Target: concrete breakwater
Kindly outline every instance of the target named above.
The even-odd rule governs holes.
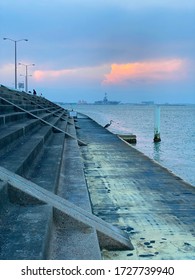
[[[195,259],[195,189],[154,162],[86,116],[78,114],[77,120],[70,118],[68,111],[44,98],[12,90],[1,85],[0,90],[0,206],[0,259],[148,259]]]

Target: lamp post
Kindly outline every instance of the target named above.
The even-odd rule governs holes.
[[[9,40],[13,42],[14,42],[15,48],[15,89],[17,89],[17,42],[24,41],[28,41],[28,39],[12,40],[14,39],[6,38],[2,38],[5,40]]]
[[[28,92],[28,75],[29,77],[28,72],[28,66],[35,66],[35,64],[27,64],[19,63],[19,65],[21,65],[25,66],[25,91]]]

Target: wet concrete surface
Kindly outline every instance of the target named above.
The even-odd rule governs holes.
[[[84,170],[92,204],[93,213],[108,222],[119,227],[128,233],[135,250],[131,251],[113,251],[103,250],[102,255],[104,259],[182,259],[195,259],[195,188],[183,181],[166,169],[144,155],[133,147],[125,143],[116,136],[103,128],[89,118],[78,119],[78,124],[81,129],[77,130],[78,136],[89,145],[80,147],[84,166]]]

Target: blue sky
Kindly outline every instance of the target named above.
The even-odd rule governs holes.
[[[58,0],[54,1],[44,0],[19,0],[15,1],[7,0],[0,0],[0,83],[14,88],[14,42],[2,39],[6,37],[16,40],[27,38],[28,42],[21,41],[17,43],[18,62],[25,64],[35,64],[34,68],[29,66],[29,91],[34,88],[48,98],[55,101],[74,102],[81,100],[93,101],[102,99],[106,91],[108,94],[108,98],[112,100],[119,100],[123,102],[138,102],[152,100],[156,102],[185,103],[195,103],[195,0],[184,1],[180,0],[117,0],[69,0]],[[18,82],[23,82],[25,71],[24,66],[18,66]]]

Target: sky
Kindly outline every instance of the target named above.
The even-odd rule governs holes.
[[[90,103],[103,98],[106,91],[109,100],[136,103],[144,101],[153,101],[157,103],[195,103],[195,0],[68,0],[16,0],[1,0],[0,5],[0,84],[10,87],[14,87],[14,42],[2,38],[8,38],[14,40],[28,39],[28,41],[17,41],[17,63],[28,65],[28,90],[35,88],[38,93],[53,101],[76,102],[83,100]],[[25,82],[25,65],[17,65],[18,82]]]

